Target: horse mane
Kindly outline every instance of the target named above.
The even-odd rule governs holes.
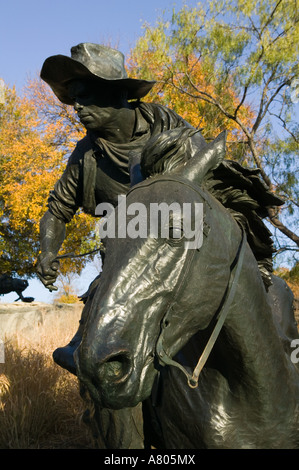
[[[208,172],[201,185],[225,207],[236,221],[246,231],[248,242],[256,259],[266,288],[272,284],[271,277],[273,270],[273,253],[275,252],[271,235],[263,220],[268,214],[268,208],[282,205],[283,201],[272,193],[259,176],[261,170],[245,168],[235,161],[225,159],[215,170]],[[160,174],[164,174],[186,163],[192,156],[194,149],[190,138],[198,131],[192,128],[178,128],[164,133],[150,140],[146,146],[141,157],[140,168],[144,178]]]
[[[203,185],[230,213],[239,225],[243,227],[247,235],[247,240],[256,259],[264,282],[267,288],[272,284],[271,277],[273,270],[273,254],[275,251],[271,233],[266,226],[263,220],[268,214],[268,208],[282,204],[282,200],[270,192],[268,188],[259,177],[260,171],[257,169],[250,169],[242,167],[238,162],[225,160],[214,170],[206,175]]]

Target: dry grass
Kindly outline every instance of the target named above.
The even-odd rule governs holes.
[[[90,436],[86,427],[81,418],[84,408],[83,402],[80,397],[76,378],[56,365],[52,359],[52,353],[55,348],[68,342],[77,328],[77,320],[62,332],[55,330],[54,324],[49,337],[49,331],[43,331],[43,327],[37,327],[34,339],[29,344],[28,339],[14,337],[5,339],[5,363],[0,365],[0,449],[60,449],[91,448],[92,444]]]
[[[69,320],[73,317],[68,315],[67,324],[57,323],[45,326],[36,326],[32,332],[31,339],[19,336],[10,337],[5,339],[5,363],[0,365],[0,449],[84,449],[94,447],[87,426],[81,420],[84,409],[84,405],[80,397],[76,378],[56,365],[52,359],[52,352],[56,347],[66,344],[76,331],[79,317]],[[297,310],[297,319],[299,328],[299,310]]]

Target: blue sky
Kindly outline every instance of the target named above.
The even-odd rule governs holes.
[[[117,46],[126,56],[142,34],[142,24],[147,23],[153,25],[164,9],[169,12],[169,18],[173,8],[179,10],[183,4],[190,6],[197,6],[198,0],[66,0],[0,0],[0,76],[10,88],[15,85],[20,95],[28,79],[38,75],[44,61],[47,57],[57,54],[64,54],[70,56],[70,48],[81,42],[110,43]],[[25,292],[25,296],[32,296],[41,301],[50,302],[53,297],[37,280],[31,282]],[[79,294],[83,292],[94,277],[94,270],[82,277],[77,285]],[[15,293],[0,297],[0,302],[8,302],[16,299]]]
[[[16,85],[18,92],[25,85],[28,77],[33,77],[38,73],[45,59],[49,56],[57,54],[70,55],[70,48],[81,42],[106,43],[108,41],[119,48],[123,53],[127,54],[142,32],[142,24],[146,22],[153,24],[162,10],[171,10],[174,4],[178,10],[184,2],[189,5],[196,5],[198,1],[168,0],[84,0],[0,0],[0,15],[1,19],[0,28],[0,76],[9,86]]]
[[[142,34],[142,25],[146,22],[153,25],[160,14],[164,10],[171,11],[174,6],[177,10],[184,4],[191,6],[198,4],[197,0],[84,0],[0,0],[0,76],[9,87],[16,86],[18,92],[22,94],[22,89],[26,84],[28,78],[33,78],[38,74],[45,59],[49,56],[57,54],[62,54],[70,56],[70,47],[83,42],[108,43],[115,45],[126,55]],[[53,293],[49,293],[38,280],[29,280],[29,286],[24,292],[24,296],[33,296],[38,301],[51,302],[53,298]],[[95,268],[86,271],[76,284],[79,293],[83,293],[95,276]],[[13,302],[18,296],[13,293],[0,297],[0,302]]]

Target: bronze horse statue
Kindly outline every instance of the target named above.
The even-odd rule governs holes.
[[[262,205],[249,196],[256,173],[245,170],[240,177],[248,187],[234,194],[230,208],[225,207],[224,199],[229,200],[228,193],[217,180],[217,171],[236,173],[236,167],[224,161],[225,139],[222,134],[216,141],[203,147],[195,157],[174,163],[170,153],[151,164],[151,175],[143,168],[144,180],[132,187],[126,198],[127,207],[137,201],[149,209],[150,203],[203,204],[203,239],[200,247],[189,249],[181,220],[170,218],[168,237],[107,238],[104,267],[81,344],[76,353],[77,373],[82,387],[96,409],[119,410],[143,408],[144,432],[147,445],[169,449],[230,448],[299,448],[299,367],[291,359],[291,343],[298,335],[292,308],[292,294],[284,282],[272,275],[269,267],[270,239],[259,215],[263,212]],[[174,141],[180,131],[176,130],[162,137]],[[264,188],[264,205],[271,204],[271,197]],[[133,216],[126,214],[126,224],[133,223]],[[264,259],[261,253],[268,250]]]
[[[29,303],[34,301],[34,297],[24,297],[23,295],[23,291],[27,288],[29,284],[27,280],[23,280],[18,278],[15,278],[11,276],[6,273],[0,275],[0,295],[4,295],[12,292],[16,292],[19,296],[16,300],[16,301],[20,300],[24,302],[28,302]]]

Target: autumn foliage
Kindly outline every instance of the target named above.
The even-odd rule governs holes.
[[[258,168],[262,179],[268,187],[285,201],[284,207],[268,209],[267,222],[273,231],[277,256],[289,252],[290,256],[298,253],[299,238],[296,233],[298,216],[298,119],[296,119],[293,83],[298,83],[298,9],[295,1],[283,0],[265,0],[254,4],[248,0],[212,0],[208,2],[199,2],[195,8],[185,4],[179,11],[172,10],[172,14],[158,18],[154,26],[144,25],[144,33],[137,41],[127,60],[128,75],[133,78],[156,80],[156,84],[144,101],[160,103],[171,108],[202,132],[207,141],[213,140],[224,128],[228,132],[226,157],[239,161],[242,165]],[[59,177],[73,148],[84,132],[72,108],[59,102],[48,86],[39,80],[32,80],[23,98],[18,97],[14,89],[7,89],[4,102],[0,107],[0,272],[11,271],[31,275],[34,271],[34,264],[38,251],[39,220],[45,211],[49,192]],[[93,218],[79,212],[67,227],[67,237],[61,251],[81,253],[94,248],[96,241]],[[76,258],[72,265],[78,273],[88,258]],[[71,264],[66,260],[62,271],[67,272]]]
[[[128,62],[130,76],[141,77],[157,82],[145,100],[159,103],[169,107],[196,128],[200,129],[207,141],[214,139],[223,130],[227,130],[228,158],[236,158],[246,164],[246,149],[243,143],[242,132],[230,119],[225,116],[212,104],[202,99],[198,99],[196,92],[196,86],[200,85],[202,93],[219,97],[232,110],[238,106],[239,100],[232,83],[228,79],[225,83],[215,82],[209,67],[201,61],[199,57],[192,53],[172,56],[166,53],[164,47],[149,48],[141,41],[132,52]],[[254,111],[248,106],[243,106],[241,111],[243,120],[248,124],[254,120]],[[154,37],[150,40],[155,42]]]
[[[1,222],[0,231],[0,272],[16,272],[20,275],[26,275],[30,276],[35,274],[35,262],[39,248],[39,221],[47,209],[47,201],[50,191],[63,171],[67,160],[77,141],[84,136],[84,131],[76,119],[72,109],[58,102],[49,88],[38,80],[30,82],[25,94],[21,99],[14,89],[6,88],[4,103],[0,104],[0,218]],[[85,214],[79,212],[68,226],[67,231],[71,234],[63,245],[61,253],[72,251],[79,252],[89,247],[89,242],[92,238],[93,219]],[[80,258],[75,261],[74,267],[80,270],[86,260]],[[69,261],[65,263],[65,269],[69,265]]]
[[[297,3],[292,0],[265,0],[253,3],[248,0],[212,0],[205,2],[198,2],[196,6],[183,5],[179,10],[164,11],[153,26],[145,23],[143,33],[130,53],[130,75],[158,81],[149,98],[171,107],[196,127],[200,127],[206,140],[211,140],[223,129],[228,130],[227,147],[227,157],[239,161],[242,165],[258,168],[262,179],[271,191],[284,199],[285,203],[282,208],[268,208],[268,222],[272,226],[279,255],[289,250],[291,255],[298,252],[299,237],[296,233],[298,214],[298,125],[295,106],[298,94],[298,40],[299,28]]]

